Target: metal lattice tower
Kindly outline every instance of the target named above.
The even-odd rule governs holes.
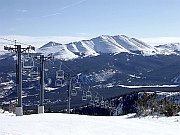
[[[40,69],[40,105],[38,107],[38,113],[44,113],[44,78],[45,74],[44,76],[45,66],[45,61],[49,60],[53,58],[52,55],[48,55],[46,58],[44,55],[40,55],[40,57],[36,57],[35,59],[40,61],[41,68]]]
[[[17,92],[18,102],[16,108],[16,116],[23,116],[22,98],[22,66],[21,57],[22,53],[27,51],[29,52],[31,50],[35,50],[35,47],[31,46],[25,47],[27,48],[22,48],[21,45],[16,45],[16,40],[15,43],[14,47],[10,47],[4,46],[4,50],[9,50],[7,51],[15,52],[17,54],[16,67],[16,82]]]

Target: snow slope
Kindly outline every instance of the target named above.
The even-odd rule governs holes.
[[[51,54],[52,53],[55,58],[60,59],[66,60],[73,59],[77,58],[78,56],[73,53],[74,52],[69,51],[66,45],[56,43],[52,42],[49,42],[49,43],[40,48],[35,52],[40,53],[41,53],[45,55]]]
[[[113,36],[113,38],[118,44],[122,46],[126,49],[131,52],[136,51],[140,51],[145,55],[153,55],[157,53],[157,50],[153,47],[139,40],[134,38],[130,38],[124,35],[116,35],[118,36]]]
[[[151,117],[139,118],[131,118],[132,115],[120,116],[114,116],[108,117],[102,116],[86,116],[62,114],[58,113],[44,114],[39,114],[19,116],[17,117],[11,114],[6,113],[2,115],[0,112],[0,135],[178,135],[180,131],[180,117],[172,117],[166,118],[168,117],[155,118]]]
[[[78,41],[80,42],[76,42],[68,44],[67,43],[67,47],[71,52],[75,53],[84,54],[86,56],[95,56],[99,55],[94,49],[93,51],[92,45],[93,47],[92,43],[93,44],[91,41]]]
[[[93,38],[92,41],[93,41],[95,45],[94,47],[95,51],[103,53],[117,53],[126,52],[130,52],[116,42],[111,36],[105,35],[103,35],[96,38]]]

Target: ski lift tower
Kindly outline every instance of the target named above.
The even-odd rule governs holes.
[[[40,69],[40,105],[38,107],[38,114],[43,113],[44,113],[44,77],[45,65],[45,61],[52,59],[53,59],[53,57],[51,53],[50,55],[49,55],[45,57],[44,55],[40,55],[39,57],[35,57],[35,59],[40,61],[41,68]]]
[[[67,94],[67,113],[70,114],[71,112],[71,96],[76,96],[77,94],[77,90],[81,89],[80,88],[80,86],[78,82],[78,86],[73,86],[73,89],[72,86],[72,79],[76,77],[71,75],[72,74],[67,74],[65,77],[65,81],[66,79],[68,83]]]
[[[68,81],[68,85],[67,96],[68,97],[67,100],[68,101],[67,104],[67,113],[70,114],[71,100],[71,88],[72,78],[71,74],[67,74],[66,79]]]
[[[35,47],[29,45],[28,47],[24,48],[21,47],[21,45],[16,45],[16,41],[15,39],[15,43],[14,47],[10,47],[4,46],[4,50],[9,50],[7,51],[15,52],[17,54],[16,69],[16,83],[17,91],[18,103],[16,107],[16,116],[23,116],[22,100],[22,67],[21,56],[23,52],[29,52],[31,50],[35,50]]]

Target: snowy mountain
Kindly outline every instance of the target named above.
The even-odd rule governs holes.
[[[67,48],[72,52],[78,54],[76,53],[81,54],[82,54],[86,56],[92,56],[90,55],[95,56],[100,55],[94,50],[93,49],[94,43],[90,41],[78,41],[80,42],[76,42],[68,44],[67,43]]]
[[[65,45],[53,42],[50,42],[48,43],[42,47],[40,48],[35,52],[40,53],[41,53],[45,55],[47,55],[53,53],[53,56],[58,59],[63,59],[65,60],[70,59],[74,59],[78,57],[78,56],[74,54],[74,53],[69,50],[68,51],[67,45]]]
[[[139,40],[134,38],[130,38],[124,35],[119,36],[119,35],[117,36],[113,36],[113,38],[118,44],[122,46],[130,52],[139,51],[143,53],[141,54],[148,55],[153,55],[157,53],[157,49],[156,49],[153,47]]]
[[[171,43],[169,44],[168,44],[156,46],[157,49],[159,50],[160,54],[168,55],[172,54],[179,55],[180,53],[180,43]]]
[[[113,54],[126,53],[145,56],[157,55],[158,54],[167,55],[171,55],[171,54],[175,55],[179,55],[180,53],[180,43],[168,44],[156,46],[155,47],[148,44],[135,38],[133,38],[123,35],[110,36],[108,35],[102,35],[97,37],[96,37],[89,40],[84,40],[76,42],[72,42],[67,44],[63,44],[52,42],[52,41],[37,49],[36,50],[37,53],[40,53],[45,55],[52,54],[53,54],[55,58],[65,60],[70,60],[75,59],[81,57],[93,56],[97,56],[103,53],[109,53]],[[0,45],[0,59],[4,58],[9,53],[8,51],[4,51],[4,45]]]
[[[125,52],[129,52],[129,51],[117,43],[111,36],[103,35],[96,38],[93,38],[92,41],[94,43],[94,47],[95,51],[102,53],[118,53]]]
[[[86,57],[89,56],[96,56],[100,54],[101,53],[111,53],[116,54],[126,52],[126,53],[141,54],[145,56],[153,55],[158,54],[158,50],[156,48],[149,45],[139,40],[134,38],[130,38],[124,35],[111,36],[107,35],[103,35],[89,40],[83,40],[78,42],[74,42],[67,44],[62,44],[51,42],[43,46],[37,50],[37,53],[42,53],[46,55],[52,53],[54,54],[55,58],[63,59],[66,60],[78,58],[80,56]]]

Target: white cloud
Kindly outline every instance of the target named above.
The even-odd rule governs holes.
[[[87,39],[87,37],[79,36],[36,36],[38,37],[33,36],[29,36],[15,35],[8,35],[6,36],[0,36],[0,40],[1,44],[2,42],[4,43],[8,43],[12,44],[12,42],[3,40],[1,38],[9,39],[13,41],[16,40],[18,42],[24,43],[30,45],[32,45],[36,47],[40,47],[51,41],[64,44],[64,43],[75,42],[73,41],[78,41],[82,40]]]
[[[155,46],[156,45],[164,44],[171,43],[180,43],[180,37],[154,37],[150,38],[138,38],[141,40],[147,43]]]

